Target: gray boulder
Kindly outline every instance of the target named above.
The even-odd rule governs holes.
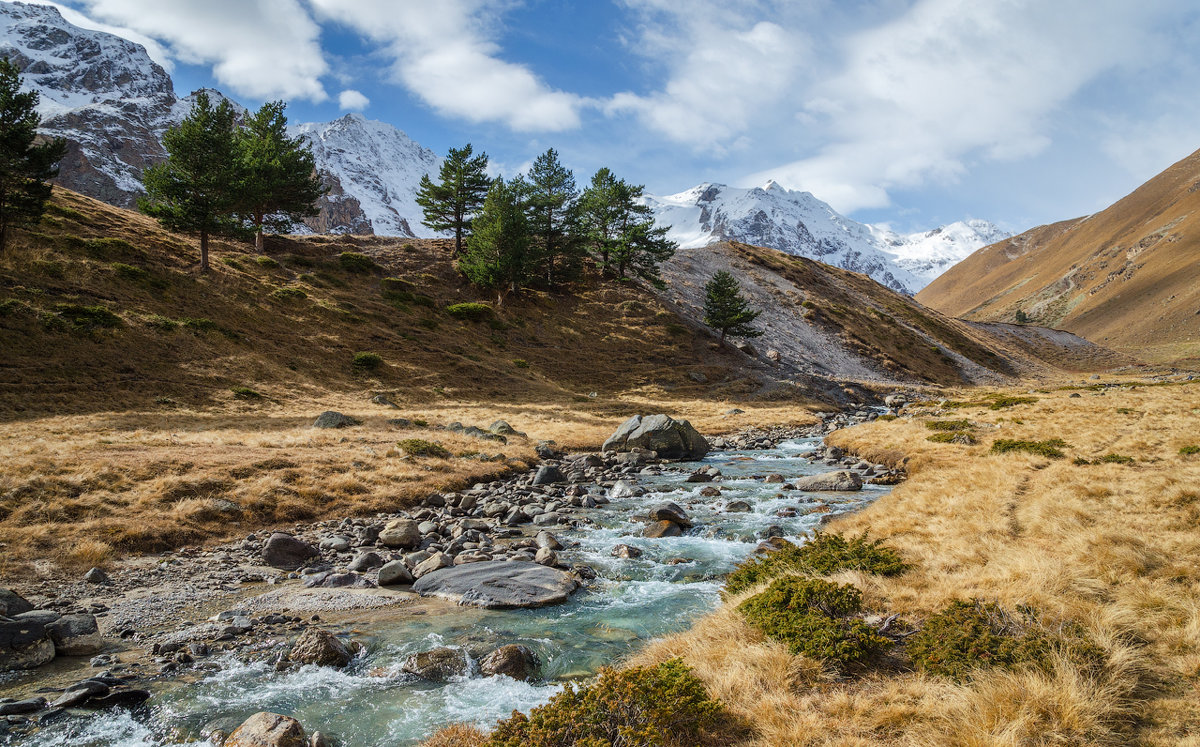
[[[396,560],[383,565],[379,570],[377,582],[380,586],[401,585],[411,584],[414,579],[403,560]]]
[[[53,619],[48,620],[34,612],[19,613],[10,619],[0,620],[0,671],[35,668],[52,660],[55,655],[55,646],[46,627]]]
[[[726,511],[737,513],[749,512],[753,509],[747,501],[733,501],[726,506]]]
[[[223,743],[223,747],[309,747],[303,727],[296,719],[280,714],[268,712],[260,712],[251,716],[236,729]]]
[[[319,415],[313,424],[313,428],[330,429],[335,429],[360,425],[360,421],[354,418],[335,411],[325,411]]]
[[[670,459],[701,459],[708,453],[710,446],[702,435],[685,420],[675,420],[664,414],[647,416],[636,415],[623,423],[603,444],[603,451],[627,452],[635,448],[640,448],[655,451],[659,457]]]
[[[693,524],[683,509],[673,502],[667,502],[653,507],[649,510],[648,515],[651,519],[658,521],[666,520],[674,523],[685,529],[693,526]]]
[[[453,565],[453,558],[444,553],[438,552],[432,555],[415,566],[412,571],[412,577],[419,579],[431,573]]]
[[[420,545],[422,538],[418,523],[408,519],[398,519],[389,522],[380,533],[378,538],[381,543],[388,547],[406,549],[413,549]]]
[[[349,570],[357,572],[363,572],[382,567],[385,563],[384,559],[377,553],[373,551],[367,551],[356,556],[348,566]]]
[[[308,588],[375,588],[375,584],[370,579],[353,572],[339,573],[327,571],[306,576],[302,585]]]
[[[45,626],[55,646],[56,655],[73,656],[91,656],[100,652],[103,647],[103,642],[98,629],[96,618],[90,614],[68,614]]]
[[[302,664],[310,664],[322,666],[344,667],[352,660],[353,655],[347,646],[329,631],[316,628],[309,628],[297,639],[288,656],[289,660]]]
[[[528,680],[535,676],[540,665],[540,661],[534,652],[524,645],[510,644],[496,649],[483,658],[480,663],[480,672],[485,676],[505,675],[517,680]]]
[[[505,436],[524,436],[525,434],[516,431],[510,424],[503,420],[497,420],[489,426],[488,430],[494,434]]]
[[[84,574],[84,581],[88,583],[99,584],[104,584],[110,581],[109,577],[101,568],[94,567]]]
[[[431,650],[414,654],[406,658],[401,667],[402,671],[433,682],[445,682],[455,677],[460,677],[466,674],[468,670],[468,662],[465,650],[446,647],[442,647]]]
[[[10,617],[33,610],[34,606],[14,591],[6,588],[0,588],[0,616],[6,617]]]
[[[610,554],[614,557],[629,559],[639,558],[643,553],[641,549],[625,544],[618,544],[612,548]]]
[[[439,596],[462,604],[498,609],[538,607],[565,602],[571,593],[579,588],[579,583],[573,575],[554,568],[527,561],[482,561],[437,570],[420,577],[412,587],[413,591],[426,596]]]
[[[264,562],[273,567],[285,570],[294,570],[300,567],[311,558],[319,556],[319,551],[313,546],[286,533],[276,532],[271,535],[265,544],[262,553]]]
[[[539,467],[533,481],[533,485],[543,485],[564,482],[566,479],[562,472],[558,467],[551,465],[543,465]]]
[[[812,492],[829,491],[858,491],[862,489],[863,485],[861,478],[858,474],[847,470],[838,471],[803,477],[793,480],[792,484],[799,490]]]

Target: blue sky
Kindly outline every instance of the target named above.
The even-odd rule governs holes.
[[[439,154],[468,141],[491,155],[496,171],[512,175],[548,147],[555,147],[582,183],[601,165],[662,195],[708,181],[751,187],[772,178],[791,188],[808,190],[857,220],[888,223],[898,230],[917,230],[968,217],[986,218],[1014,231],[1099,210],[1200,145],[1200,7],[1192,0],[399,0],[59,0],[71,20],[100,24],[143,43],[171,72],[180,94],[205,85],[216,87],[248,106],[283,97],[293,121],[324,121],[352,110],[391,123]]]

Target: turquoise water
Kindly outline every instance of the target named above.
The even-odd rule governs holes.
[[[297,717],[309,732],[320,730],[348,745],[411,746],[442,725],[468,721],[486,728],[515,709],[525,711],[550,699],[568,679],[586,676],[602,666],[616,663],[648,640],[686,628],[695,618],[717,607],[723,577],[755,550],[762,532],[773,525],[797,541],[816,526],[824,514],[855,510],[889,490],[869,485],[861,493],[831,494],[779,493],[778,485],[762,482],[763,474],[780,474],[787,478],[830,470],[804,457],[818,442],[817,438],[786,442],[769,451],[717,452],[667,475],[637,477],[637,484],[649,491],[643,497],[616,496],[610,504],[587,512],[595,526],[557,533],[561,540],[579,545],[559,552],[561,562],[587,564],[598,572],[597,580],[565,604],[536,610],[492,611],[464,608],[363,628],[367,652],[344,670],[308,666],[281,674],[265,663],[247,665],[228,658],[220,671],[193,683],[153,684],[153,706],[141,712],[100,714],[57,724],[24,742],[41,747],[139,747],[199,743],[199,729],[217,717],[238,720],[263,709]],[[541,681],[531,684],[504,677],[466,677],[445,686],[419,682],[399,673],[400,664],[408,654],[443,645],[460,647],[477,656],[506,643],[523,643],[536,651],[543,662]],[[638,536],[645,525],[634,518],[667,499],[684,507],[697,526],[682,537],[649,539]],[[721,469],[721,497],[700,497],[704,484],[686,484],[683,479],[700,464]],[[644,551],[637,559],[614,558],[610,553],[615,544],[628,544]],[[748,513],[724,512],[724,506],[740,499],[753,507]],[[780,518],[775,512],[788,507],[797,509],[796,517]],[[684,557],[688,562],[670,565],[663,561]]]

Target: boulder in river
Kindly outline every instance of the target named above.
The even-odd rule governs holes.
[[[289,534],[281,532],[275,532],[269,538],[263,547],[262,554],[264,561],[270,566],[284,570],[294,570],[300,567],[308,560],[319,555],[317,548]]]
[[[441,647],[411,655],[402,663],[401,671],[414,675],[423,679],[435,682],[446,682],[453,678],[465,675],[468,669],[468,660],[464,650],[447,647]]]
[[[320,666],[344,667],[352,660],[353,656],[348,647],[334,635],[328,631],[316,628],[309,628],[297,639],[288,656],[289,660],[302,664],[314,664]]]
[[[649,510],[648,514],[650,518],[657,521],[666,520],[670,521],[685,529],[694,526],[684,510],[676,504],[672,502],[667,502],[653,507]]]
[[[858,491],[862,489],[863,484],[860,476],[856,473],[846,470],[842,470],[798,478],[792,482],[798,490],[811,492],[832,491]]]
[[[103,646],[96,619],[92,614],[69,614],[63,616],[46,626],[54,646],[57,655],[74,656],[89,656],[99,653]]]
[[[649,538],[676,537],[682,535],[682,530],[679,525],[669,520],[661,520],[646,528],[643,532],[643,536]]]
[[[0,620],[0,671],[35,668],[52,660],[55,655],[55,647],[46,626],[54,620],[47,620],[37,615],[37,610],[16,615],[10,619]]]
[[[535,676],[540,665],[540,661],[534,652],[526,646],[517,644],[509,644],[500,647],[490,653],[480,661],[480,672],[486,676],[505,675],[517,680],[528,680]]]
[[[665,459],[701,459],[709,452],[709,445],[702,435],[686,420],[676,420],[664,414],[647,416],[635,415],[621,425],[603,444],[603,451],[628,452],[635,448],[650,449]]]
[[[308,747],[306,736],[302,725],[295,719],[284,715],[268,712],[258,712],[247,719],[223,742],[223,747]]]
[[[733,501],[726,506],[726,511],[729,512],[740,513],[749,512],[753,509],[747,501]]]
[[[557,569],[526,561],[482,561],[437,570],[423,576],[413,585],[412,590],[425,596],[438,596],[455,601],[459,604],[501,609],[512,608],[538,607],[565,602],[569,595],[580,587],[573,575]]]
[[[643,553],[639,548],[624,544],[618,544],[612,548],[610,554],[614,557],[629,559],[639,558]]]

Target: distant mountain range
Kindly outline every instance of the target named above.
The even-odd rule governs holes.
[[[21,69],[27,87],[40,92],[44,133],[66,138],[70,147],[57,182],[66,187],[117,206],[132,207],[142,190],[140,179],[144,168],[165,158],[161,135],[188,113],[194,96],[177,97],[170,76],[136,43],[105,32],[83,29],[67,22],[55,7],[0,1],[0,51]],[[911,294],[972,251],[1008,235],[985,221],[958,222],[926,232],[906,235],[849,220],[809,193],[790,191],[773,182],[760,189],[737,189],[706,183],[672,196],[646,198],[661,223],[672,225],[671,237],[687,248],[730,239],[763,246],[864,273],[892,289]],[[442,159],[389,124],[351,113],[332,122],[297,124],[290,129],[310,142],[321,177],[331,192],[319,203],[320,214],[305,221],[307,232],[429,237],[414,197],[422,174],[438,172]]]

